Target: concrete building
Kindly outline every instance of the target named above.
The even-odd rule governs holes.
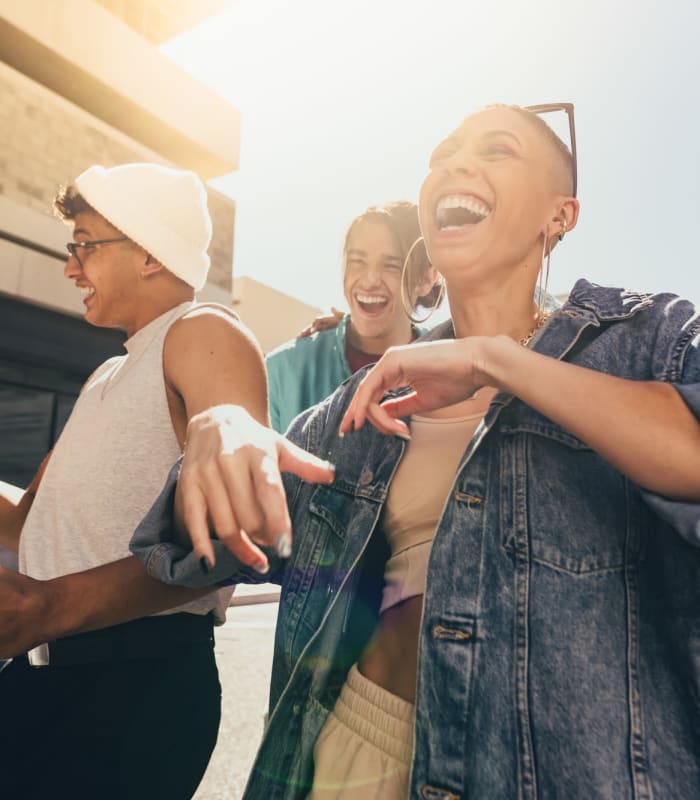
[[[252,330],[266,353],[288,340],[293,338],[317,316],[322,313],[322,309],[293,298],[248,276],[240,276],[234,281],[233,304],[242,321]]]
[[[157,45],[228,5],[218,0],[0,0],[0,443],[0,478],[24,486],[58,435],[84,380],[105,357],[122,351],[122,334],[91,327],[82,321],[81,297],[62,276],[68,229],[52,216],[52,199],[58,186],[69,182],[91,164],[113,165],[131,161],[150,161],[196,170],[204,180],[236,170],[239,158],[240,115],[234,107],[159,52]],[[235,205],[231,199],[209,189],[209,205],[214,223],[211,278],[199,297],[231,305]]]

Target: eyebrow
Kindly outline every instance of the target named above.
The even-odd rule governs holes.
[[[463,129],[457,129],[437,145],[432,152],[431,159],[437,151],[438,152],[441,147],[453,145],[460,146],[464,140],[466,134]],[[481,140],[489,140],[501,136],[505,136],[511,139],[522,148],[522,142],[515,134],[508,130],[504,129],[495,129],[484,133],[480,137]]]
[[[367,257],[367,252],[363,250],[357,248],[353,248],[348,250],[346,256],[349,257],[354,255]],[[382,257],[386,260],[390,260],[398,263],[402,261],[399,257],[387,254],[383,254]]]
[[[83,235],[90,236],[90,235],[89,231],[83,228],[75,228],[73,231],[73,235],[74,239],[77,235]]]
[[[506,136],[510,138],[515,141],[518,145],[522,144],[520,138],[510,131],[503,129],[499,129],[497,130],[489,131],[482,135],[481,139],[495,138],[501,136]]]

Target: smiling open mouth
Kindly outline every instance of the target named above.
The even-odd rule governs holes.
[[[491,210],[484,202],[472,195],[450,195],[441,198],[437,204],[436,213],[436,220],[439,230],[455,230],[470,225],[478,224],[488,216]]]
[[[389,302],[387,298],[379,296],[356,293],[354,297],[361,309],[367,313],[377,313],[383,310]]]

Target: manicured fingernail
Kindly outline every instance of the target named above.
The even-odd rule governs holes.
[[[269,562],[265,561],[261,561],[253,565],[253,569],[259,573],[264,575],[268,573],[270,568],[269,566]]]
[[[201,570],[203,574],[208,575],[211,571],[212,567],[209,558],[205,555],[200,558],[199,562]]]
[[[339,439],[343,439],[345,435],[346,434],[342,431],[339,431],[338,436]]]
[[[394,434],[399,438],[407,442],[411,442],[411,437],[409,434],[399,433],[398,432]]]
[[[292,551],[291,535],[286,532],[278,536],[275,543],[275,548],[278,555],[282,558],[289,558]]]
[[[326,468],[334,472],[335,473],[336,472],[336,468],[335,464],[331,463],[330,461],[326,461],[325,464]]]

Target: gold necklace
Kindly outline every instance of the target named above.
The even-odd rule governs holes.
[[[543,326],[549,317],[551,312],[542,312],[538,313],[536,322],[532,329],[525,335],[518,340],[519,344],[524,347],[527,347],[537,331]]]

